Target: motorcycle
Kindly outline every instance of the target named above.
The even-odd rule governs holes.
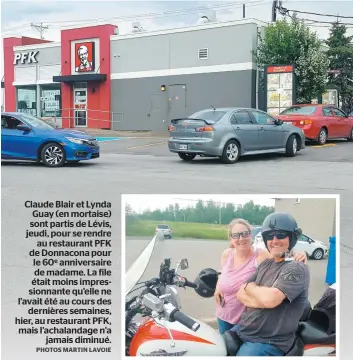
[[[160,266],[159,276],[146,281],[140,281],[150,261],[154,249],[159,240],[158,233],[146,247],[134,264],[130,267],[125,276],[125,356],[235,356],[242,342],[235,333],[229,331],[222,335],[215,329],[208,325],[181,312],[181,303],[177,288],[188,288],[196,289],[197,285],[179,274],[179,272],[189,267],[187,259],[180,260],[175,269],[171,268],[171,259],[165,259]],[[312,320],[308,314],[311,313],[311,307],[309,303],[310,310],[300,321],[294,344],[285,356],[336,356],[336,334],[327,335],[324,328],[326,319]],[[132,292],[142,289],[138,295],[131,296]],[[141,286],[134,289],[137,284]]]

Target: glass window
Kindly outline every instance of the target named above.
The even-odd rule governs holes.
[[[53,125],[52,127],[50,124],[48,124],[42,120],[29,114],[21,114],[20,118],[31,126],[38,129],[49,130],[53,129]]]
[[[207,121],[208,120],[216,122],[220,120],[226,113],[226,111],[221,111],[205,110],[203,111],[197,112],[190,116],[190,118],[197,119],[202,119]]]
[[[333,112],[335,116],[341,117],[345,117],[346,115],[340,110],[336,108],[333,108]]]
[[[236,112],[232,117],[232,121],[231,119],[232,124],[252,124],[250,116],[248,112],[244,111],[238,111],[240,112]],[[234,119],[233,117],[234,115]]]
[[[1,127],[6,129],[13,130],[17,130],[17,126],[20,125],[24,125],[21,121],[15,118],[8,116],[2,116],[1,119]]]
[[[252,113],[257,123],[257,124],[262,125],[271,125],[275,124],[275,120],[272,117],[265,113],[257,111],[252,111]]]
[[[49,85],[45,85],[41,86],[40,103],[41,107],[41,117],[61,117],[62,100],[61,99],[61,88],[60,84],[51,84]]]
[[[329,108],[323,108],[323,115],[326,116],[331,116],[334,114],[331,113],[331,109]]]
[[[306,236],[302,234],[298,239],[300,241],[309,243],[307,242],[309,242],[309,238]]]
[[[37,96],[36,86],[28,86],[24,87],[17,87],[17,111],[30,114],[34,116],[37,116],[37,100],[36,96]]]
[[[315,113],[317,107],[315,106],[294,106],[284,110],[279,114],[282,115],[293,114],[306,115],[311,115]]]

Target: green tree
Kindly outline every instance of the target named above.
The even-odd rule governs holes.
[[[353,46],[352,42],[353,36],[347,36],[347,26],[338,22],[334,22],[330,30],[330,35],[326,42],[329,47],[327,54],[330,62],[329,66],[331,70],[339,70],[339,74],[330,74],[329,79],[330,87],[337,89],[342,103],[342,108],[349,113],[353,108]]]
[[[259,36],[259,44],[258,49],[254,53],[260,67],[274,64],[278,65],[295,64],[295,72],[297,80],[297,88],[296,97],[297,103],[311,103],[312,99],[317,97],[326,91],[328,67],[329,64],[327,56],[321,49],[323,44],[315,32],[311,31],[307,25],[294,14],[290,21],[285,18],[278,21],[265,27],[264,34]]]

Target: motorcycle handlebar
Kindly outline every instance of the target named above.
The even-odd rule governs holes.
[[[191,282],[186,279],[185,284],[185,286],[196,289],[198,286],[196,283]]]
[[[200,324],[196,322],[192,319],[180,311],[179,310],[175,310],[170,316],[172,321],[177,321],[181,323],[183,325],[196,332],[200,327]]]

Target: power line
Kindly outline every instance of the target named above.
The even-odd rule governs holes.
[[[313,22],[312,23],[324,24],[328,24],[332,25],[336,22],[322,21],[310,19],[301,18],[301,20]],[[345,25],[352,26],[353,24],[353,23],[340,23],[341,25]]]
[[[220,10],[226,10],[232,8],[241,8],[243,5],[245,3],[247,7],[250,7],[269,4],[272,1],[265,1],[259,0],[244,2],[246,0],[240,0],[235,2],[229,2],[217,4],[211,7],[205,6],[200,7],[188,8],[178,10],[168,11],[156,13],[152,13],[138,14],[125,16],[105,18],[99,18],[79,20],[74,21],[70,20],[61,21],[57,22],[48,22],[44,24],[49,24],[51,28],[61,28],[63,29],[79,25],[86,23],[94,24],[102,22],[118,21],[139,20],[157,18],[170,17],[180,15],[186,15],[193,14],[197,12],[206,10],[210,11],[219,9]],[[18,27],[7,29],[2,30],[2,32],[6,32],[24,27],[32,26],[32,24],[25,24]],[[63,26],[59,24],[67,24],[69,23],[71,24]]]
[[[220,3],[215,5],[211,7],[205,6],[189,8],[186,8],[178,10],[167,11],[155,13],[136,14],[118,17],[104,18],[97,19],[97,18],[92,19],[88,19],[75,21],[75,23],[104,21],[119,20],[133,20],[148,17],[146,18],[176,16],[176,15],[193,13],[204,10],[208,10],[210,11],[214,9],[226,9],[234,7],[241,7],[246,0],[238,0],[240,1]],[[269,2],[264,2],[260,0],[256,0],[254,1],[250,1],[246,4],[265,4]],[[68,23],[73,21],[58,21],[51,24],[55,24]]]
[[[340,18],[349,19],[353,19],[353,16],[336,15],[332,14],[325,14],[312,12],[308,12],[296,10],[287,9],[282,7],[280,7],[284,10],[289,12],[289,11],[302,14],[314,15],[317,16],[329,17]]]
[[[40,32],[40,39],[44,39],[43,35],[43,31],[49,29],[49,27],[47,26],[43,26],[43,23],[40,23],[40,25],[38,25],[31,23],[31,27],[35,28],[36,29]]]
[[[305,22],[310,22],[305,24],[315,27],[330,27],[337,22],[328,21],[316,20],[312,19],[300,18],[298,19],[301,20]],[[290,19],[294,20],[293,16],[289,13],[290,11],[294,13],[307,13],[294,10],[289,10],[285,8],[284,8],[280,5],[281,6],[277,6],[277,8],[282,16],[292,18]],[[339,22],[339,24],[349,27],[353,26],[353,23],[343,23]],[[320,14],[323,16],[328,16],[328,14]],[[332,16],[337,17],[337,15],[332,15],[331,13]],[[352,18],[353,20],[353,17],[345,17],[348,18]],[[318,14],[316,13],[312,13],[316,15]],[[315,24],[321,24],[319,25],[313,25]],[[323,25],[323,24],[327,24],[328,25]]]

